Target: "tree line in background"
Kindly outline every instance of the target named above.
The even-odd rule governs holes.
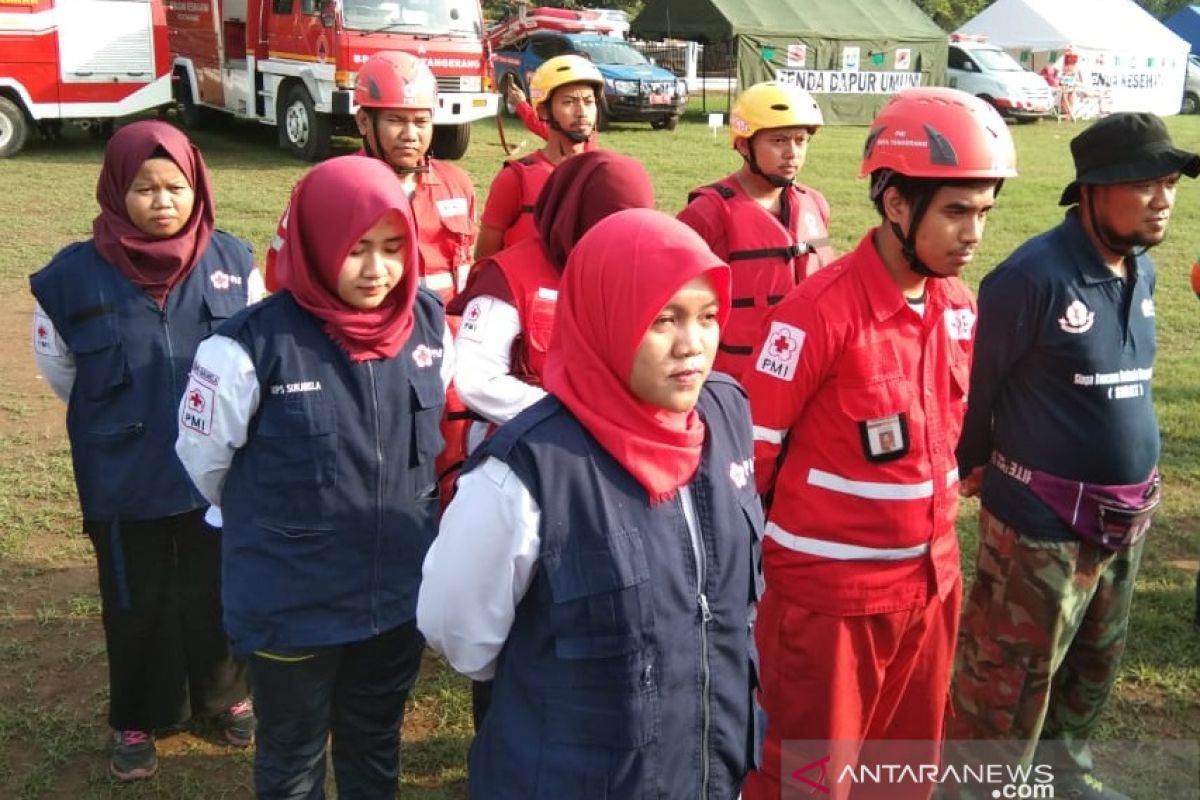
[[[990,4],[990,0],[915,0],[916,4],[921,8],[943,29],[951,31],[976,15]],[[530,0],[530,6],[550,6],[566,8],[582,8],[587,7],[623,9],[632,20],[645,4],[645,0]],[[1188,5],[1200,0],[1134,0],[1141,6],[1158,19],[1164,19]],[[509,0],[483,0],[483,8],[490,19],[502,19],[515,4]],[[773,0],[777,2],[802,2],[802,0]]]

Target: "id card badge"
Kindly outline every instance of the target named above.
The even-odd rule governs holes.
[[[867,420],[859,423],[861,439],[864,453],[869,461],[877,463],[891,461],[902,457],[909,451],[910,445],[906,414],[902,412],[891,416]]]

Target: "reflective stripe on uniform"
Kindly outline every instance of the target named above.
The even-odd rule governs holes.
[[[456,291],[461,292],[465,288],[472,265],[468,263],[464,264],[460,264],[455,270],[456,280]]]
[[[455,279],[453,274],[449,272],[437,272],[424,275],[421,279],[422,285],[426,288],[438,292],[451,290],[455,289]]]
[[[771,444],[782,444],[786,429],[772,429],[761,426],[753,425],[753,439]]]
[[[932,497],[934,489],[933,480],[912,484],[875,482],[853,480],[812,467],[809,472],[808,481],[810,485],[862,498],[877,500],[914,500]],[[958,471],[956,466],[945,474],[945,486],[951,486],[958,481]]]
[[[906,548],[877,548],[833,542],[795,535],[790,533],[772,522],[767,524],[765,532],[766,536],[788,550],[839,560],[901,560],[925,555],[929,550],[928,543]]]

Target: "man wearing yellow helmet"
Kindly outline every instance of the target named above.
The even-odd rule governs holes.
[[[536,234],[532,219],[532,211],[541,188],[557,164],[571,156],[584,151],[596,128],[597,105],[601,100],[604,83],[600,72],[589,60],[577,55],[564,55],[548,59],[537,70],[530,81],[531,99],[534,113],[547,124],[547,142],[542,149],[526,157],[507,161],[492,183],[483,213],[475,252],[476,260],[488,257],[501,249]]]
[[[835,257],[828,238],[829,207],[821,193],[794,181],[804,165],[809,141],[823,123],[822,112],[811,96],[801,89],[772,81],[752,85],[737,98],[731,113],[732,146],[744,158],[741,168],[717,183],[694,190],[678,218],[699,232],[716,254],[733,267],[733,309],[728,325],[723,329],[715,369],[737,376],[749,361],[764,315],[796,284]]]

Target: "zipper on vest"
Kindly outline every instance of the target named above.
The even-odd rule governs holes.
[[[702,690],[701,695],[702,720],[701,757],[702,768],[700,790],[700,800],[706,800],[709,793],[710,763],[709,744],[711,724],[710,690],[711,680],[709,657],[708,626],[714,618],[705,593],[706,577],[705,565],[706,557],[702,533],[699,528],[699,517],[696,511],[695,498],[689,489],[680,489],[679,499],[685,522],[692,545],[691,549],[695,563],[697,580],[696,586],[699,621]],[[689,516],[686,505],[690,501],[692,512]],[[688,499],[683,499],[686,490]]]
[[[381,553],[381,539],[383,492],[383,456],[380,427],[379,404],[376,379],[372,361],[368,360],[366,364],[371,386],[377,465],[376,496],[376,517],[375,534],[374,581],[371,593],[371,624],[374,633],[379,634],[378,613],[378,593],[382,584],[382,578],[380,571],[382,562]]]

